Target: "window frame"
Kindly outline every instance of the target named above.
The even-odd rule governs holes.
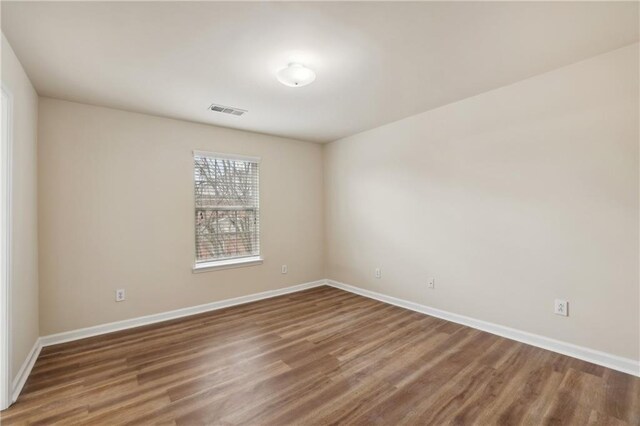
[[[250,256],[243,256],[205,262],[197,262],[196,215],[192,213],[193,223],[192,229],[194,240],[193,248],[194,247],[192,272],[197,273],[225,269],[259,265],[263,263],[261,247],[260,227],[258,227],[257,236],[258,254]],[[258,200],[257,215],[258,223],[260,223],[260,207],[261,203],[260,190],[260,173],[261,169],[260,165],[261,161],[260,157],[233,154],[194,150],[192,153],[192,167],[191,172],[192,178],[191,182],[193,190],[193,213],[197,208],[196,204],[195,181],[195,157],[208,157],[218,159],[253,162],[258,164]]]

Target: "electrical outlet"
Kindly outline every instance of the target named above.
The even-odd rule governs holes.
[[[430,289],[434,289],[435,287],[435,278],[430,278],[427,284],[428,288]]]
[[[125,300],[125,290],[123,289],[117,289],[116,292],[116,299],[115,297],[116,302],[120,302]]]
[[[287,265],[282,265],[281,268],[281,272],[282,274],[286,274],[288,273],[288,269]]]
[[[564,300],[556,299],[554,305],[554,313],[558,315],[564,316],[568,316],[568,301]]]
[[[381,277],[381,269],[379,268],[375,268],[375,278],[380,279]]]

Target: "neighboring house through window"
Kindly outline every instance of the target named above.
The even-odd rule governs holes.
[[[243,264],[261,263],[259,229],[259,158],[195,151],[194,156],[195,205],[195,242],[196,256],[194,270],[236,266]]]

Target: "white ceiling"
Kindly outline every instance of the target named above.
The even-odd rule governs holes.
[[[318,142],[331,141],[560,67],[638,41],[638,3],[558,2],[447,2],[404,3],[388,2],[322,3],[120,2],[2,2],[2,29],[40,95]],[[281,85],[274,76],[277,70],[293,60],[302,61],[317,72],[317,80],[310,86],[295,89]],[[207,111],[211,102],[250,110],[241,118]]]

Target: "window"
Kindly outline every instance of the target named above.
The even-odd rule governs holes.
[[[196,253],[195,270],[237,266],[249,264],[261,263],[259,242],[259,158],[236,156],[224,154],[208,153],[195,151],[194,157],[195,201],[195,235]]]

